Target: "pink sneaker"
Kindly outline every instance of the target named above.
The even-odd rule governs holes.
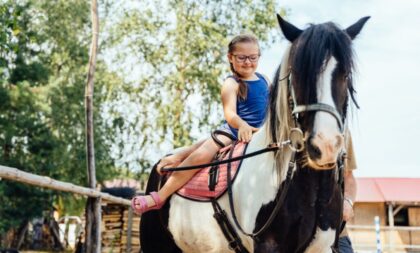
[[[146,196],[138,196],[134,197],[131,201],[131,205],[133,209],[136,214],[140,215],[148,211],[153,210],[160,209],[164,204],[165,203],[161,201],[159,195],[158,196],[157,192],[150,192],[150,196],[151,196],[155,203],[155,205],[149,207],[147,203]],[[137,208],[135,204],[139,204],[141,208]]]

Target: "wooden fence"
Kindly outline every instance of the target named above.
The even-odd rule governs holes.
[[[381,253],[420,252],[420,227],[406,226],[380,226],[379,233]],[[376,233],[375,226],[359,225],[349,225],[348,223],[347,227],[355,252],[377,252]]]
[[[98,198],[107,202],[113,203],[125,206],[128,206],[128,225],[123,228],[127,229],[125,237],[127,241],[124,248],[125,252],[132,252],[131,245],[131,240],[132,226],[131,226],[133,219],[132,214],[131,203],[129,200],[118,197],[113,196],[107,193],[101,192],[97,190],[90,188],[75,185],[71,183],[55,180],[49,177],[41,176],[19,170],[19,169],[8,167],[0,165],[0,179],[5,179],[15,181],[40,187],[45,188],[53,189],[54,190],[68,192],[85,196],[93,197]]]

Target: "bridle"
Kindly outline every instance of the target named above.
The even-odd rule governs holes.
[[[298,121],[299,117],[299,113],[311,111],[321,111],[326,112],[332,115],[337,121],[339,127],[340,133],[344,134],[345,128],[345,122],[346,124],[345,118],[341,116],[337,109],[330,105],[323,103],[316,103],[304,105],[298,105],[294,89],[292,83],[292,69],[289,65],[288,73],[284,78],[279,78],[279,82],[283,81],[283,80],[287,79],[288,96],[289,100],[289,105],[292,116],[294,120],[295,128],[299,128],[303,138],[303,132],[301,127]]]
[[[329,113],[334,116],[338,123],[341,134],[344,133],[344,121],[339,112],[333,107],[327,104],[321,103],[317,103],[306,105],[298,105],[292,84],[292,72],[289,67],[289,73],[284,77],[278,79],[278,84],[279,86],[281,81],[287,79],[287,84],[290,110],[294,121],[294,126],[290,131],[289,136],[288,145],[292,152],[290,160],[288,164],[288,169],[281,193],[276,196],[274,208],[266,222],[254,233],[246,233],[237,219],[233,202],[232,183],[230,176],[230,162],[228,165],[228,172],[227,174],[229,203],[232,217],[237,228],[244,234],[256,240],[272,223],[280,210],[288,191],[292,176],[293,170],[296,166],[296,153],[302,152],[304,149],[304,144],[305,140],[302,129],[298,121],[299,113],[310,111],[323,111]],[[229,247],[233,250],[238,253],[248,252],[243,245],[241,240],[225,215],[223,210],[215,199],[212,203],[215,212],[215,217],[229,242]],[[338,158],[336,168],[338,172],[337,182],[341,188],[341,194],[344,195],[343,180],[343,174],[345,153],[341,153]],[[338,248],[338,239],[341,231],[337,228],[335,244],[332,247],[333,252],[336,252]],[[217,215],[226,217],[218,219]],[[342,205],[340,210],[342,218]],[[232,152],[228,158],[232,158],[231,156]]]
[[[289,136],[291,142],[295,144],[291,146],[298,147],[297,152],[303,151],[304,147],[304,142],[306,141],[304,137],[303,131],[298,121],[299,117],[299,113],[311,111],[321,111],[326,112],[332,115],[337,121],[341,135],[342,133],[343,135],[346,127],[346,123],[345,117],[342,117],[336,108],[324,103],[317,103],[305,105],[299,105],[297,102],[295,93],[293,88],[292,81],[292,69],[289,65],[288,73],[284,78],[279,77],[279,83],[287,78],[287,83],[289,103],[289,108],[291,112],[293,118],[294,126],[291,130]],[[341,152],[337,159],[337,163],[336,168],[338,171],[337,183],[341,189],[341,197],[344,198],[344,160],[346,156],[345,152]],[[337,229],[335,239],[335,243],[331,248],[334,253],[338,252],[338,242],[340,233],[344,229],[345,225],[341,217],[341,224],[340,229]],[[343,215],[343,207],[341,204],[340,213],[340,217],[344,216]]]
[[[229,203],[232,217],[237,228],[244,234],[256,240],[272,223],[280,210],[287,194],[293,173],[293,170],[296,166],[296,153],[303,152],[305,145],[305,140],[302,129],[298,121],[299,113],[310,111],[323,111],[329,113],[335,117],[338,123],[341,133],[344,133],[344,121],[339,112],[333,107],[327,104],[321,103],[317,103],[306,105],[301,105],[297,104],[296,98],[292,84],[292,73],[291,68],[285,77],[279,78],[277,86],[280,82],[287,79],[287,85],[290,111],[294,120],[294,127],[290,129],[289,140],[279,143],[270,143],[267,147],[249,154],[237,157],[232,157],[233,151],[233,147],[227,160],[194,166],[190,166],[173,168],[163,168],[162,171],[174,171],[187,170],[215,166],[226,163],[228,164],[228,169],[227,174]],[[276,152],[286,146],[292,151],[290,160],[288,164],[288,169],[281,193],[276,196],[274,208],[266,222],[254,233],[247,233],[241,226],[237,218],[233,202],[232,181],[230,173],[230,165],[232,161],[242,160],[247,158],[267,152]],[[244,246],[235,229],[229,220],[225,212],[218,203],[215,198],[212,203],[215,213],[214,215],[222,231],[229,243],[229,247],[233,250],[238,253],[248,252]],[[343,186],[343,171],[345,154],[340,154],[337,161],[338,176],[337,183]],[[336,244],[338,241],[339,231],[337,229],[336,240]],[[220,142],[215,139],[216,143]]]

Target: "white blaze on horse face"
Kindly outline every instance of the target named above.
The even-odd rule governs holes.
[[[334,163],[336,162],[338,155],[341,151],[344,143],[342,134],[341,134],[337,120],[334,116],[327,112],[322,111],[318,111],[315,115],[313,132],[314,130],[314,137],[312,141],[313,145],[319,148],[321,152],[321,157],[315,162],[321,166]],[[337,109],[332,96],[332,76],[337,64],[336,58],[332,57],[328,61],[324,70],[320,75],[317,85],[317,95],[318,103],[321,103],[329,105],[336,109]]]

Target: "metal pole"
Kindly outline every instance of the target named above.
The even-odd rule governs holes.
[[[388,232],[389,245],[389,249],[390,253],[393,253],[395,249],[394,248],[394,242],[393,238],[394,228],[394,216],[393,205],[394,204],[390,203],[388,205],[388,213],[389,225],[390,229]]]
[[[380,221],[379,216],[375,216],[374,220],[375,224],[376,239],[376,243],[377,253],[382,253],[381,243],[380,236]]]

